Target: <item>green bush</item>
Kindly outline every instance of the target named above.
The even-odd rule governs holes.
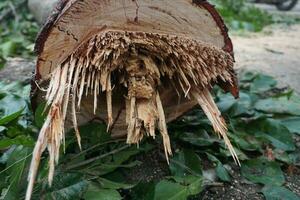
[[[14,57],[18,56],[27,58],[33,55],[33,46],[38,29],[39,28],[36,22],[35,22],[26,5],[27,1],[23,0],[5,0],[0,2],[0,17],[1,15],[0,24],[0,69],[3,67],[8,57]]]
[[[234,30],[239,30],[256,31],[254,32],[260,31],[266,26],[271,24],[273,21],[272,16],[266,12],[249,4],[247,4],[245,0],[213,0],[212,3],[216,4],[218,9],[229,27]]]

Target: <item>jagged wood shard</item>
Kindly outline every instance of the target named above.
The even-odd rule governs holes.
[[[115,0],[108,3],[94,0],[74,1],[62,1],[56,12],[44,27],[37,41],[37,49],[39,56],[36,73],[36,82],[41,85],[49,84],[45,97],[49,111],[35,147],[29,173],[29,183],[25,199],[30,200],[42,152],[47,148],[49,152],[49,183],[52,183],[55,165],[58,161],[60,146],[65,141],[64,130],[74,127],[80,149],[81,141],[78,126],[94,118],[99,118],[106,122],[108,131],[115,137],[127,136],[127,144],[138,144],[146,136],[156,137],[155,128],[159,131],[162,137],[167,163],[172,152],[166,123],[175,119],[199,104],[213,125],[215,132],[222,136],[235,161],[239,163],[238,158],[226,134],[226,125],[209,91],[216,83],[226,90],[231,91],[234,96],[238,94],[236,79],[233,68],[234,61],[231,43],[222,20],[212,6],[205,1],[175,0],[171,8],[168,0],[156,1],[145,0],[135,1],[125,1]],[[42,100],[44,95],[42,91],[34,91],[33,102]],[[98,11],[95,16],[96,8],[104,12],[111,11],[109,17]],[[179,8],[190,11],[186,15],[178,11]],[[119,7],[123,11],[116,11]]]

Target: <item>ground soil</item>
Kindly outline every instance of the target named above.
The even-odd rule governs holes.
[[[262,32],[258,33],[252,33],[245,36],[232,36],[233,42],[235,47],[236,63],[236,68],[240,70],[253,70],[263,72],[275,77],[282,86],[289,86],[294,89],[298,93],[300,93],[300,36],[300,24],[290,26],[284,25],[276,25],[268,27]]]

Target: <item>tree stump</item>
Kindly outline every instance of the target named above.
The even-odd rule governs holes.
[[[226,125],[210,93],[212,86],[217,84],[238,98],[238,90],[236,76],[233,68],[234,62],[232,44],[222,19],[212,5],[206,1],[194,0],[113,0],[109,1],[91,0],[61,0],[52,15],[48,19],[37,39],[36,50],[38,57],[34,82],[41,87],[33,87],[33,93],[32,102],[37,103],[46,101],[50,111],[41,130],[33,154],[29,177],[29,183],[26,199],[30,198],[41,155],[44,150],[48,148],[50,158],[49,183],[51,184],[54,172],[54,166],[58,159],[60,145],[64,138],[65,129],[74,127],[80,147],[80,139],[79,126],[95,118],[102,119],[107,125],[107,130],[115,137],[126,136],[129,144],[139,143],[145,135],[155,138],[157,128],[162,136],[167,161],[172,152],[166,123],[172,121],[192,109],[195,105],[199,104],[211,122],[216,132],[222,136],[234,159],[238,162],[237,156],[226,134]],[[47,88],[47,91],[42,91],[38,88]]]

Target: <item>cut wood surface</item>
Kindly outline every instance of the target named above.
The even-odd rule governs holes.
[[[123,0],[101,1],[97,0],[83,1],[65,1],[60,1],[56,11],[49,19],[41,33],[38,39],[36,49],[39,54],[38,66],[40,66],[39,72],[42,77],[54,69],[58,64],[64,60],[85,40],[91,35],[99,31],[117,30],[128,31],[137,31],[166,34],[179,36],[188,37],[208,43],[220,48],[227,48],[228,52],[232,51],[231,45],[225,29],[224,25],[219,17],[213,7],[208,7],[208,3],[204,1],[180,0],[169,1],[153,0],[134,1],[130,0]]]
[[[29,175],[29,185],[26,198],[30,199],[42,152],[47,148],[49,152],[49,183],[52,183],[55,165],[58,161],[59,149],[65,138],[65,131],[74,127],[79,146],[81,141],[78,126],[94,119],[99,119],[107,124],[107,130],[115,137],[127,136],[127,144],[138,144],[145,136],[156,137],[156,128],[162,137],[167,161],[172,152],[167,127],[167,123],[177,118],[192,109],[195,105],[199,104],[211,122],[215,130],[224,140],[235,161],[239,163],[237,156],[227,136],[227,130],[225,122],[210,93],[212,86],[217,83],[225,90],[238,97],[238,90],[236,76],[233,68],[234,62],[232,44],[223,21],[212,5],[205,1],[177,0],[172,1],[166,0],[113,0],[109,1],[89,0],[60,1],[53,15],[49,17],[37,40],[36,49],[38,56],[36,69],[35,82],[40,87],[33,87],[34,96],[31,101],[35,104],[46,101],[49,111],[35,147]],[[46,92],[38,89],[45,88]]]

